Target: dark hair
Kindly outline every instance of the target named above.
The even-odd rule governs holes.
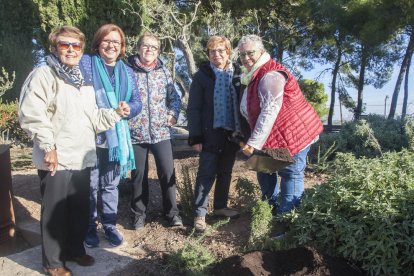
[[[92,42],[92,51],[98,53],[99,50],[98,50],[103,38],[111,32],[114,31],[118,32],[121,38],[121,47],[120,56],[123,57],[125,56],[125,47],[126,49],[125,35],[122,29],[118,26],[114,24],[105,24],[100,27],[95,33]]]
[[[79,40],[81,44],[82,48],[82,52],[83,52],[85,44],[85,37],[84,33],[77,28],[72,26],[60,26],[62,27],[58,27],[55,29],[50,33],[48,38],[50,46],[50,50],[54,53],[57,49],[58,37],[61,36],[65,36],[75,38]]]

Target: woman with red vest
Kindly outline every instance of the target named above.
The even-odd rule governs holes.
[[[266,148],[287,148],[296,162],[273,174],[257,173],[258,181],[261,187],[262,197],[274,205],[274,209],[279,213],[287,212],[299,205],[304,189],[304,172],[306,165],[306,158],[311,145],[316,141],[324,128],[316,112],[305,99],[295,78],[286,68],[272,59],[265,49],[261,38],[255,35],[248,35],[241,38],[238,44],[240,59],[243,66],[241,80],[242,84],[246,87],[242,93],[240,108],[242,114],[248,121],[251,133],[246,145],[242,150],[247,155],[251,155],[255,149],[260,150]],[[279,199],[279,191],[278,174],[281,178]]]

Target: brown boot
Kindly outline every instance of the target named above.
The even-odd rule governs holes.
[[[47,275],[56,276],[72,276],[72,274],[71,270],[65,267],[53,268],[48,268],[44,267],[44,270]]]
[[[76,263],[80,266],[92,266],[95,262],[95,258],[89,255],[85,254],[85,255],[77,257],[70,258],[69,261],[75,262]]]
[[[203,232],[206,230],[207,226],[205,221],[205,217],[195,217],[194,220],[194,227],[196,231]]]

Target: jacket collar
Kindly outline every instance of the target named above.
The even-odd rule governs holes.
[[[160,58],[157,58],[157,65],[152,70],[148,70],[148,69],[136,64],[135,62],[135,58],[139,58],[140,57],[136,54],[137,55],[132,55],[128,57],[126,63],[134,70],[139,72],[143,72],[147,73],[153,70],[156,70],[161,68],[164,67],[164,64]]]

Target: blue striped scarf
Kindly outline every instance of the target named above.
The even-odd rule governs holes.
[[[240,132],[240,124],[238,114],[238,105],[236,91],[232,83],[234,71],[232,64],[229,65],[227,69],[220,69],[216,67],[213,63],[209,63],[215,75],[215,79],[214,94],[213,98],[214,102],[214,115],[213,128],[221,128],[233,131]]]
[[[117,61],[114,69],[115,83],[114,88],[112,85],[103,61],[99,56],[95,55],[92,58],[92,69],[93,81],[98,107],[103,108],[118,108],[118,103],[121,101],[129,102],[132,92],[131,85],[125,65],[122,61]],[[109,150],[109,161],[119,161],[120,165],[120,173],[121,177],[126,177],[129,170],[135,169],[135,160],[127,120],[121,119],[114,127],[106,131],[105,134]]]

